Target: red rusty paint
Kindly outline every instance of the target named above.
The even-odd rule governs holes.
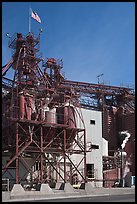
[[[25,109],[25,99],[23,95],[20,95],[20,119],[24,119]]]

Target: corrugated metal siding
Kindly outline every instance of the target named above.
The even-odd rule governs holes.
[[[118,169],[110,169],[112,170],[107,170],[103,172],[104,185],[103,186],[107,188],[113,187],[115,182],[118,178]]]

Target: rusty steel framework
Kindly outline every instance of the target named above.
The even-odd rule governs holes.
[[[13,52],[12,59],[3,67],[2,78],[2,109],[3,113],[2,118],[2,142],[3,152],[8,150],[11,154],[10,159],[3,167],[3,175],[14,161],[16,164],[16,183],[21,183],[22,179],[19,174],[19,161],[31,174],[35,173],[32,167],[37,161],[38,164],[39,174],[36,180],[39,182],[48,182],[49,174],[45,176],[44,171],[46,165],[50,164],[59,177],[65,182],[68,181],[72,184],[72,176],[76,171],[80,176],[82,181],[86,182],[86,133],[83,119],[81,114],[77,108],[85,107],[90,109],[103,111],[103,135],[106,129],[105,118],[106,117],[105,112],[113,107],[119,108],[124,107],[125,113],[134,112],[134,90],[129,88],[112,86],[108,86],[103,84],[94,84],[82,82],[78,82],[66,80],[61,73],[63,65],[62,61],[51,58],[44,60],[39,53],[40,35],[35,36],[31,33],[24,37],[21,33],[17,33],[9,40],[9,48],[11,48]],[[72,154],[81,154],[82,158],[78,165],[74,164],[71,158]],[[26,155],[30,155],[34,160],[33,164],[29,166],[24,158]],[[11,67],[14,71],[14,78],[12,79],[7,78],[6,75]],[[78,118],[82,121],[84,127],[78,128],[76,122]],[[78,167],[83,161],[83,172],[82,174]],[[70,161],[70,171],[67,170],[67,161]],[[63,159],[63,169],[60,165],[60,159]],[[64,176],[59,172],[63,171]],[[52,160],[48,157],[49,153]]]
[[[11,164],[16,161],[16,183],[20,183],[23,178],[20,178],[19,171],[19,160],[31,174],[35,173],[31,167],[37,162],[39,167],[38,166],[39,174],[37,178],[36,177],[37,182],[48,182],[49,173],[44,174],[44,169],[47,164],[50,164],[59,176],[65,182],[71,179],[73,174],[75,171],[80,175],[82,180],[86,181],[86,151],[85,130],[83,120],[83,128],[78,128],[76,124],[77,117],[81,118],[81,114],[74,105],[77,103],[77,107],[81,108],[78,102],[78,97],[71,92],[63,89],[60,85],[64,79],[62,75],[61,75],[62,61],[50,58],[45,61],[39,56],[39,48],[40,36],[36,37],[30,33],[25,37],[18,33],[14,35],[9,44],[9,47],[13,49],[13,55],[10,61],[3,69],[3,128],[2,132],[3,138],[3,152],[9,150],[12,154],[10,159],[3,167],[3,174],[7,171]],[[13,81],[4,77],[4,76],[11,66],[15,72]],[[70,156],[74,154],[81,154],[82,158],[79,164],[75,165]],[[30,155],[34,160],[32,166],[28,165],[24,158],[25,155]],[[64,168],[63,166],[64,175],[60,174],[61,168],[59,165],[62,157]],[[83,174],[78,170],[78,166],[83,162]],[[68,173],[66,165],[68,159],[71,168]],[[42,65],[42,70],[39,66],[40,62]]]

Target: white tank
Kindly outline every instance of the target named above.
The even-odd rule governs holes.
[[[57,123],[56,114],[56,108],[51,109],[49,112],[48,110],[46,114],[47,116],[47,123],[53,123],[53,124]]]

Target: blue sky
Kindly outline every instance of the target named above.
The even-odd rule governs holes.
[[[40,16],[42,22],[40,23],[31,18],[31,31],[38,35],[40,27],[44,30],[41,35],[40,50],[43,58],[50,58],[63,59],[63,68],[62,72],[65,74],[65,78],[69,80],[80,81],[92,83],[98,83],[97,76],[103,73],[104,75],[100,78],[100,82],[111,85],[118,86],[128,86],[133,87],[135,83],[135,2],[2,2],[2,65],[6,64],[11,58],[11,51],[8,47],[8,39],[6,36],[7,31],[12,36],[15,32],[20,32],[25,36],[29,31],[29,6]],[[12,69],[7,76],[12,77]]]

